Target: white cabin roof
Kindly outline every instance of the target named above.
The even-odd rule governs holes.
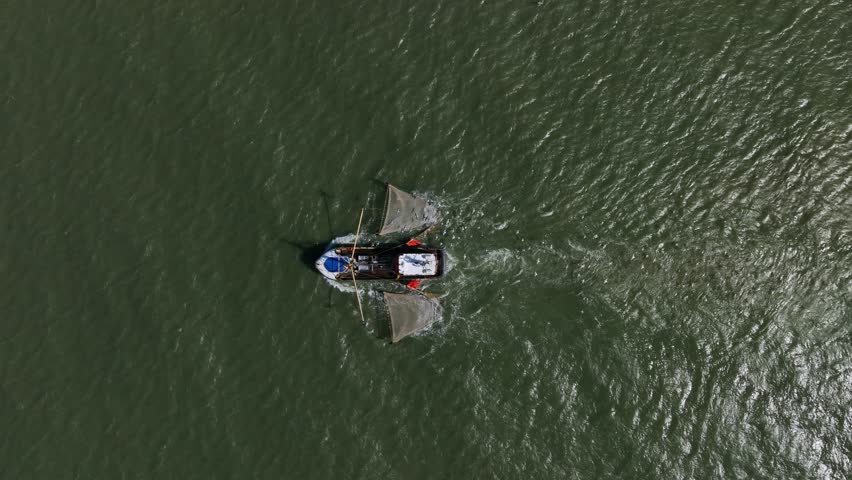
[[[429,253],[407,253],[399,256],[398,261],[399,274],[403,276],[426,276],[435,275],[437,271],[437,255]]]

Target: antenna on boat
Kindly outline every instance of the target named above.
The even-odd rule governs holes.
[[[364,207],[361,210],[354,243],[352,249],[352,253],[349,260],[349,265],[351,272],[353,284],[355,291],[356,298],[362,323],[366,324],[360,299],[360,294],[355,277],[356,277],[357,270],[354,262],[354,258],[360,233],[360,229],[364,212]]]

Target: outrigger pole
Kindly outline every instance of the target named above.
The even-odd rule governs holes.
[[[356,273],[354,259],[362,221],[364,212],[364,208],[362,208],[360,214],[354,243],[352,249],[352,253],[349,260],[349,266],[352,277],[353,284],[362,324],[366,324],[365,318],[363,312],[359,291],[356,280]]]

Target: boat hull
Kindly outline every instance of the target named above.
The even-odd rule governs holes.
[[[442,249],[421,245],[403,244],[383,244],[360,246],[356,247],[351,244],[332,246],[321,255],[315,264],[318,271],[325,277],[333,280],[348,281],[354,277],[356,281],[388,280],[406,283],[412,280],[435,278],[443,276],[445,263]]]

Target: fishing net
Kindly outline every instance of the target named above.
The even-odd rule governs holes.
[[[398,294],[387,292],[383,292],[391,324],[391,340],[395,343],[403,338],[427,327],[437,320],[439,315],[438,302],[419,294]]]
[[[388,184],[384,215],[382,225],[379,234],[384,235],[397,232],[412,232],[424,229],[435,223],[437,219],[437,209],[424,200],[402,191]]]

